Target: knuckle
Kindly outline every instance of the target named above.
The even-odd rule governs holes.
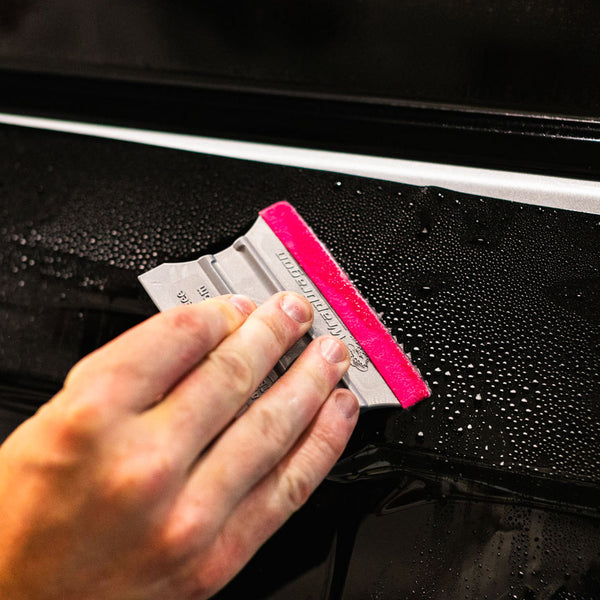
[[[102,489],[105,499],[119,504],[131,502],[149,504],[163,497],[168,487],[173,473],[170,463],[162,457],[152,458],[145,457],[143,462],[132,460],[128,458],[113,462],[104,480]]]
[[[313,490],[312,480],[309,474],[303,469],[296,468],[292,471],[283,473],[283,480],[284,500],[287,504],[288,509],[292,512],[294,512],[304,505],[310,496]]]
[[[92,398],[81,397],[76,399],[70,399],[55,405],[53,433],[60,446],[71,447],[80,446],[85,443],[90,443],[96,439],[104,421],[104,411],[99,402]]]
[[[198,557],[206,554],[207,549],[210,555],[214,552],[218,526],[215,522],[214,515],[207,507],[200,505],[196,502],[189,503],[184,501],[176,503],[175,507],[166,518],[158,526],[153,539],[153,546],[160,552],[164,563],[174,568],[183,565],[197,564]],[[188,583],[195,587],[195,571],[188,572],[191,578]]]
[[[249,556],[247,543],[242,536],[221,531],[212,541],[210,545],[210,551],[203,556],[204,559],[194,573],[191,582],[191,597],[196,598],[206,598],[211,597],[218,592],[247,561]]]
[[[215,540],[212,546],[212,551],[196,574],[194,591],[204,598],[212,598],[243,565],[248,559],[248,548],[242,537],[238,535],[233,535],[222,532]]]
[[[162,498],[166,491],[169,487],[175,473],[175,469],[168,458],[164,456],[156,457],[149,469],[142,464],[139,469],[142,473],[137,482],[138,492],[146,501],[151,501]]]
[[[167,321],[167,326],[172,330],[181,332],[185,335],[194,336],[202,335],[203,331],[206,326],[205,320],[198,311],[185,304],[172,309],[164,313],[164,317]]]
[[[314,452],[320,456],[323,457],[333,463],[343,451],[345,444],[338,432],[332,429],[320,427],[322,428],[316,428],[311,434],[313,444]]]
[[[76,363],[69,371],[66,376],[64,383],[64,387],[71,386],[76,382],[83,379],[84,381],[91,369],[91,365],[93,364],[92,355],[87,355]]]
[[[121,504],[123,501],[131,499],[137,491],[140,479],[140,475],[133,469],[131,469],[130,465],[126,460],[118,464],[113,463],[109,472],[102,483],[102,496],[108,501],[113,504]]]
[[[178,517],[170,519],[160,532],[156,545],[160,548],[161,552],[169,562],[178,562],[183,561],[194,555],[197,549],[199,539],[201,539],[200,530],[198,523],[182,516],[178,514]]]
[[[224,348],[220,347],[209,355],[214,365],[221,378],[226,379],[228,388],[236,395],[247,397],[254,391],[255,385],[255,376],[249,362],[246,357],[237,350],[233,348]]]
[[[117,400],[128,382],[142,381],[147,376],[142,365],[138,361],[126,360],[120,360],[106,352],[101,355],[95,353],[84,358],[71,369],[63,387],[72,396],[77,396],[78,400],[77,404],[84,410],[100,410],[103,406],[111,404],[113,400]]]
[[[255,418],[257,423],[258,431],[263,441],[270,447],[288,447],[292,434],[291,428],[284,419],[280,418],[266,405],[260,403],[255,403]]]
[[[118,361],[113,359],[105,364],[104,368],[91,379],[87,380],[87,385],[93,385],[95,389],[101,392],[104,398],[111,400],[115,398],[123,388],[124,383],[135,381],[142,381],[147,377],[142,364],[138,361]]]
[[[266,329],[278,348],[285,349],[290,343],[290,335],[286,326],[283,320],[275,317],[263,317],[261,321],[265,329]]]
[[[120,506],[127,501],[133,500],[134,492],[137,488],[137,484],[138,476],[134,473],[127,472],[122,468],[117,471],[113,471],[109,476],[105,478],[102,485],[101,496],[106,501],[113,506]]]
[[[205,563],[202,568],[196,573],[192,577],[189,588],[189,597],[201,599],[212,598],[226,582],[222,582],[224,569],[221,565],[221,572],[218,572],[216,568],[210,563]]]
[[[141,376],[126,365],[117,364],[109,366],[100,372],[90,372],[87,362],[81,366],[82,371],[76,374],[79,380],[76,384],[66,385],[52,404],[53,411],[57,427],[56,432],[61,434],[66,441],[79,442],[97,437],[108,425],[118,412],[113,409],[119,406],[120,394],[123,389],[123,382]]]

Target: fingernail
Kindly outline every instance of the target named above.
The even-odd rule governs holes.
[[[351,392],[345,391],[339,391],[336,395],[335,401],[338,409],[344,416],[347,419],[351,419],[355,414],[359,408],[357,400],[355,396]]]
[[[294,294],[285,294],[281,300],[281,308],[289,317],[299,323],[304,323],[308,321],[312,318],[312,308],[309,303],[298,296]]]
[[[321,353],[326,360],[331,363],[337,363],[341,362],[347,358],[348,353],[344,344],[340,341],[334,338],[326,338],[321,343]]]
[[[250,314],[256,307],[255,303],[251,299],[246,296],[236,294],[229,297],[228,301],[232,303],[242,314],[246,316]]]

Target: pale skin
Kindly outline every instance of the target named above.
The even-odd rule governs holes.
[[[239,418],[234,417],[282,354],[311,327],[313,315],[311,305],[300,296],[287,292],[275,295],[258,308],[245,296],[222,297],[191,306],[184,306],[156,315],[80,361],[70,372],[61,391],[10,436],[0,449],[0,597],[15,600],[201,600],[214,594],[242,568],[262,544],[307,500],[343,451],[358,418],[358,401],[348,390],[334,388],[349,366],[348,352],[338,339],[325,337],[314,340],[284,376]]]

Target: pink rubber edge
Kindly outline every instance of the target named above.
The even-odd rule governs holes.
[[[403,407],[408,407],[429,396],[429,389],[407,357],[393,339],[390,334],[335,260],[298,213],[287,201],[281,201],[262,210],[259,214],[303,269],[327,300],[369,357]]]

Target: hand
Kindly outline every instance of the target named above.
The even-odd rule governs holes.
[[[9,437],[0,450],[0,597],[15,600],[201,599],[212,595],[236,574],[262,544],[304,502],[334,464],[346,444],[358,416],[358,404],[350,391],[333,388],[350,364],[345,346],[333,337],[314,340],[284,376],[237,420],[236,414],[283,353],[310,328],[313,310],[306,300],[290,292],[275,295],[259,308],[243,296],[224,297],[158,314],[80,361],[70,372],[61,391]]]

